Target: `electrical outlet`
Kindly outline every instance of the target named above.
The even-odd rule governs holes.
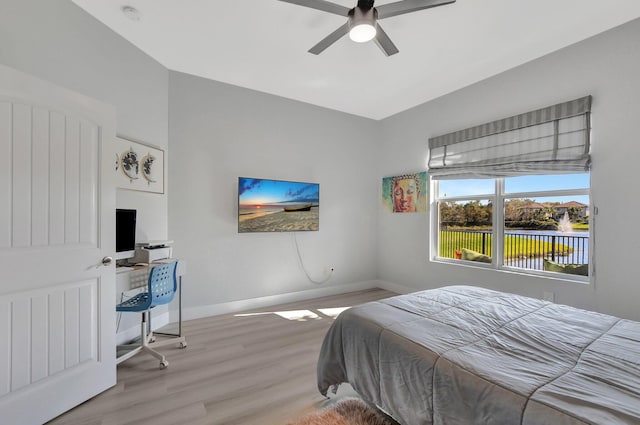
[[[544,293],[543,291],[543,300],[551,302],[554,302],[555,297],[554,292],[549,292],[545,291]]]

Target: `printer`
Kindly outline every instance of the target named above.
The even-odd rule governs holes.
[[[161,260],[172,258],[172,249],[171,245],[174,241],[165,240],[167,241],[150,241],[136,244],[136,247],[134,261],[137,263],[152,263]]]

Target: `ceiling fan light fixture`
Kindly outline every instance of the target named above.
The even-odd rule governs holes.
[[[381,26],[377,24],[377,20],[405,14],[448,4],[455,3],[457,0],[400,0],[384,4],[378,8],[374,7],[375,0],[357,0],[356,6],[350,9],[345,6],[326,0],[279,0],[284,2],[319,10],[348,18],[346,22],[313,46],[308,52],[315,55],[319,54],[339,40],[348,33],[351,39],[355,42],[364,43],[375,38],[376,44],[386,56],[391,56],[400,52]]]
[[[376,31],[375,27],[369,24],[361,24],[351,28],[349,35],[350,39],[355,42],[362,43],[367,42],[373,39],[376,35]]]
[[[377,12],[374,8],[364,9],[356,7],[349,12],[349,38],[355,42],[362,43],[372,40],[376,35],[376,22]]]

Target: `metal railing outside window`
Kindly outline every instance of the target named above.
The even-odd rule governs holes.
[[[542,258],[562,264],[588,264],[589,260],[588,252],[589,236],[557,234],[559,232],[530,231],[517,231],[505,230],[504,261],[505,266],[537,270],[543,270]],[[460,258],[460,251],[464,248],[492,257],[492,231],[452,230],[440,230],[440,245],[439,256],[445,258]]]

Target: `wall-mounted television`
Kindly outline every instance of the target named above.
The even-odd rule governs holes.
[[[274,232],[319,231],[319,184],[302,182],[274,180],[243,177],[239,177],[238,186],[238,233],[255,232]]]
[[[115,260],[133,258],[135,255],[135,247],[136,221],[137,211],[134,209],[116,209],[116,253]]]

